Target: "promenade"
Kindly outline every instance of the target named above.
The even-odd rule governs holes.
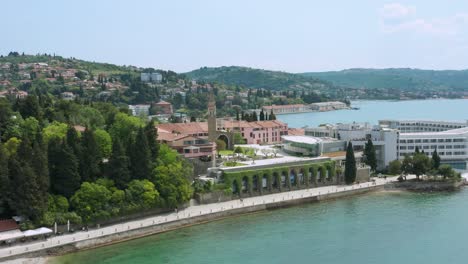
[[[386,183],[396,181],[398,177],[390,177],[386,179],[381,178],[377,179],[375,183],[370,182],[346,186],[342,185],[336,186],[336,185],[271,194],[247,198],[240,200],[233,200],[225,202],[191,206],[179,211],[168,214],[155,216],[137,220],[112,225],[87,231],[83,231],[51,237],[46,240],[41,240],[25,243],[20,243],[13,246],[4,246],[0,248],[0,262],[5,258],[9,258],[35,252],[89,240],[103,238],[110,235],[121,234],[133,230],[137,230],[146,227],[161,225],[168,223],[227,211],[261,205],[274,204],[279,202],[296,200],[330,194],[345,192],[383,185]]]

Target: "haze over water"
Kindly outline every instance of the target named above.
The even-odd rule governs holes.
[[[372,124],[377,124],[380,119],[430,119],[443,120],[462,121],[468,119],[468,100],[464,99],[436,99],[434,100],[420,100],[398,101],[352,101],[352,107],[358,107],[360,110],[344,110],[325,112],[318,112],[282,115],[278,115],[277,118],[282,121],[288,123],[289,127],[300,128],[306,126],[311,127],[326,123],[340,123],[363,122],[368,122]]]

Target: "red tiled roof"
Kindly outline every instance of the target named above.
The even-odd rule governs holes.
[[[164,101],[161,100],[160,102],[156,103],[156,105],[172,105],[168,102]]]
[[[12,230],[19,229],[19,227],[17,223],[12,219],[7,219],[9,220],[0,220],[0,232],[8,231]]]

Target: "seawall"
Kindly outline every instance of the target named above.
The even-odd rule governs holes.
[[[153,217],[135,221],[118,224],[86,232],[80,232],[68,235],[51,237],[46,241],[29,243],[8,248],[0,248],[0,261],[22,258],[28,258],[68,253],[84,249],[92,248],[168,231],[183,227],[217,220],[232,216],[257,212],[308,203],[341,198],[385,189],[383,183],[374,185],[370,182],[359,185],[347,186],[334,186],[286,192],[249,198],[213,204],[190,207],[177,213]]]

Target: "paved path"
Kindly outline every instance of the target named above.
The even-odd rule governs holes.
[[[202,215],[206,215],[239,208],[248,207],[261,204],[267,204],[316,196],[330,193],[334,193],[366,188],[372,186],[372,183],[363,183],[350,186],[329,186],[291,191],[246,198],[241,202],[240,200],[233,200],[225,202],[191,206],[176,213],[172,213],[165,215],[160,215],[113,225],[91,230],[87,232],[80,231],[75,233],[52,237],[45,240],[17,244],[9,247],[5,246],[0,248],[0,259],[4,257],[8,257],[55,247],[86,240],[103,237],[108,235],[160,224],[176,221],[181,219],[185,219]],[[382,185],[388,182],[396,181],[396,177],[390,177],[386,179],[376,179],[376,186]],[[414,177],[407,177],[409,179]]]

